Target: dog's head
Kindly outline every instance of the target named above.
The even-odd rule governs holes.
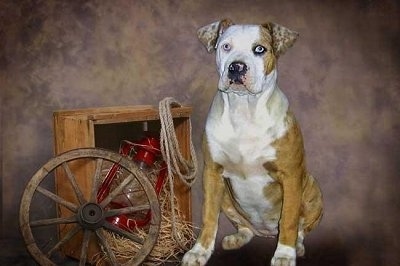
[[[293,45],[299,33],[297,33],[277,24],[272,23],[268,23],[261,25],[234,25],[230,19],[226,19],[212,23],[203,27],[198,30],[198,37],[210,53],[216,50],[216,58],[217,66],[220,77],[218,89],[224,92],[233,92],[240,95],[249,94],[257,94],[263,91],[271,79],[276,79],[275,70],[277,58]]]

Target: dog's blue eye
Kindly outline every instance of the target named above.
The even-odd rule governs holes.
[[[256,55],[260,55],[264,53],[265,53],[266,49],[266,48],[260,45],[258,45],[254,47],[253,51]]]
[[[231,49],[231,45],[228,43],[226,43],[222,45],[223,50],[226,51],[230,51]]]

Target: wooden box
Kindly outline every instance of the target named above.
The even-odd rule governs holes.
[[[159,132],[160,126],[158,109],[152,106],[130,106],[126,107],[112,107],[72,110],[65,110],[54,112],[54,133],[55,153],[56,155],[72,149],[87,147],[95,147],[104,148],[117,151],[121,140],[125,139],[130,140],[134,139],[138,140],[143,134],[143,123],[144,121],[150,130]],[[189,145],[190,137],[190,124],[191,107],[176,107],[172,109],[172,113],[175,129],[181,152],[187,159],[190,155],[190,149]],[[189,188],[175,179],[175,191],[179,207],[186,221],[191,221],[191,196]],[[86,197],[89,195],[91,186],[91,178],[86,177],[92,175],[93,167],[87,164],[76,176],[77,182],[80,188]],[[63,249],[63,254],[79,259],[81,246],[82,236],[78,236],[71,241]],[[74,193],[69,186],[65,185],[64,182],[58,182],[56,177],[56,190],[57,194],[64,198],[73,202],[77,202]],[[95,241],[91,241],[88,252],[88,259],[91,260],[92,256],[99,252],[99,247]],[[65,217],[69,215],[65,210],[60,210],[60,216]],[[60,238],[65,234],[65,230],[59,229]]]

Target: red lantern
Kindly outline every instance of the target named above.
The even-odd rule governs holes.
[[[139,168],[143,171],[146,171],[152,167],[153,167],[156,161],[161,155],[159,139],[151,136],[147,136],[137,142],[130,142],[126,140],[122,141],[120,146],[119,153],[128,156],[134,154],[132,159],[137,163]],[[144,227],[151,221],[151,211],[147,210],[146,214],[141,218],[134,216],[135,218],[130,217],[127,215],[120,215],[108,218],[107,221],[117,226],[122,229],[129,231],[134,229],[137,227]],[[111,167],[101,185],[97,194],[97,200],[99,203],[107,197],[111,190],[112,184],[115,179],[120,168],[119,164],[115,163]],[[155,184],[155,189],[157,196],[160,193],[167,174],[167,167],[165,162],[161,161],[159,170]],[[126,201],[115,199],[109,205],[114,208],[121,208],[129,206],[131,202],[136,200],[134,198],[130,198],[129,193],[129,187],[125,195]]]

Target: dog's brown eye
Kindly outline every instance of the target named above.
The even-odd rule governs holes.
[[[230,51],[231,49],[231,45],[228,43],[226,43],[222,45],[223,50],[226,51]]]
[[[259,55],[263,54],[264,52],[265,54],[266,48],[260,45],[256,45],[258,46],[255,46],[253,50],[254,54]]]

